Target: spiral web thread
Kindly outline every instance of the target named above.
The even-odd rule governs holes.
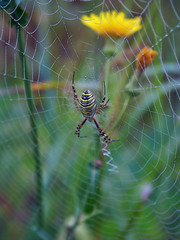
[[[117,137],[126,139],[101,148],[104,159],[104,169],[101,174],[100,192],[95,193],[97,205],[102,212],[87,222],[90,239],[98,239],[98,235],[105,239],[120,239],[121,234],[132,239],[180,239],[180,234],[179,151],[180,130],[179,91],[180,86],[178,37],[180,24],[179,1],[122,1],[118,0],[96,1],[23,1],[22,9],[28,13],[28,20],[25,26],[21,26],[24,37],[24,52],[18,48],[18,38],[14,28],[7,23],[13,21],[13,15],[5,10],[0,12],[0,46],[1,50],[0,83],[0,100],[1,104],[0,115],[0,143],[1,147],[0,176],[1,226],[4,230],[3,235],[4,239],[10,239],[13,235],[17,239],[26,237],[35,225],[36,213],[34,166],[32,155],[32,147],[33,143],[30,135],[28,105],[24,86],[25,80],[31,83],[32,98],[35,104],[36,111],[32,115],[36,118],[41,161],[43,162],[43,184],[44,188],[43,201],[45,220],[49,227],[45,235],[48,239],[63,239],[63,226],[67,226],[70,217],[74,216],[78,205],[77,195],[84,200],[84,192],[89,182],[87,171],[89,162],[93,162],[97,159],[95,138],[99,135],[91,121],[82,127],[82,135],[88,135],[88,139],[78,139],[74,132],[82,117],[75,109],[71,88],[72,78],[72,71],[76,71],[75,85],[79,97],[86,87],[93,91],[100,103],[103,91],[101,82],[103,73],[97,70],[97,65],[101,62],[113,61],[107,58],[102,49],[104,39],[94,33],[80,22],[82,14],[89,15],[93,12],[108,11],[114,10],[118,12],[123,11],[130,17],[141,16],[143,29],[129,38],[123,38],[119,41],[110,36],[106,37],[115,44],[117,51],[122,52],[120,63],[113,65],[107,88],[107,94],[110,99],[110,108],[114,107],[111,101],[114,95],[119,96],[119,112],[122,108],[126,89],[118,88],[120,82],[122,78],[130,79],[132,73],[135,69],[136,55],[146,44],[158,52],[156,63],[152,62],[143,75],[133,90],[138,91],[141,97],[136,97],[129,103],[127,111],[119,124]],[[108,113],[103,113],[98,118],[102,127],[106,130],[108,120],[113,116],[108,109]],[[27,80],[24,63],[22,75],[19,53],[25,54],[29,73]],[[109,91],[111,84],[117,86]],[[18,6],[22,1],[16,1]],[[33,88],[33,82],[38,86]],[[8,230],[10,225],[12,231]]]

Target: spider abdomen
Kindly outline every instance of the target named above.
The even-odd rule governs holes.
[[[85,90],[81,96],[80,99],[79,104],[82,115],[86,118],[92,118],[94,116],[97,106],[96,99],[94,95],[88,90]]]

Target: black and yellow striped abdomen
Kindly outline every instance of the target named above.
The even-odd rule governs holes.
[[[80,98],[79,104],[81,112],[84,117],[88,119],[88,118],[92,118],[94,116],[97,106],[96,99],[94,95],[88,90],[85,90]]]

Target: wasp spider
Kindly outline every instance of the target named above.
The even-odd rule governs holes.
[[[109,137],[106,134],[101,127],[95,115],[101,113],[101,112],[107,105],[109,101],[109,98],[105,103],[106,98],[105,93],[105,83],[104,86],[104,96],[101,103],[99,108],[97,108],[97,104],[95,96],[88,90],[85,90],[81,96],[80,99],[78,98],[74,85],[75,72],[73,72],[72,87],[74,95],[74,103],[78,111],[79,111],[82,113],[83,117],[82,121],[79,124],[76,129],[75,134],[77,134],[79,138],[80,136],[80,130],[81,128],[88,119],[91,123],[93,120],[100,134],[104,139],[105,143],[109,143],[117,140],[113,140]]]

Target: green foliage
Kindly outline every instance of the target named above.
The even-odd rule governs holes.
[[[1,235],[3,240],[16,239],[33,239],[55,240],[122,239],[147,239],[151,240],[178,239],[179,235],[179,201],[180,197],[179,188],[179,153],[180,134],[178,93],[180,85],[175,82],[179,80],[179,74],[171,43],[165,38],[166,49],[158,42],[155,49],[160,53],[155,61],[136,81],[129,91],[126,87],[133,74],[134,68],[134,55],[128,58],[131,66],[127,66],[127,59],[123,60],[123,64],[114,69],[111,65],[114,56],[109,58],[96,49],[103,49],[105,40],[99,40],[86,30],[76,34],[81,24],[74,21],[63,22],[54,14],[53,16],[61,26],[50,30],[43,22],[38,29],[39,36],[35,36],[38,43],[44,38],[44,33],[48,32],[46,41],[48,48],[41,44],[37,57],[46,56],[43,63],[30,55],[34,48],[34,35],[30,35],[29,50],[25,52],[24,41],[16,49],[18,57],[16,62],[18,70],[25,69],[24,61],[27,65],[27,73],[33,65],[33,77],[27,74],[24,80],[23,71],[20,76],[9,76],[7,72],[1,77],[0,102],[0,202],[0,219]],[[106,81],[106,91],[111,103],[103,115],[97,117],[100,123],[113,139],[120,139],[107,147],[108,153],[104,151],[98,133],[92,122],[87,122],[82,129],[82,135],[89,137],[80,139],[74,134],[76,128],[82,117],[75,109],[71,91],[72,73],[76,65],[76,88],[79,95],[85,88],[90,88],[96,96],[99,104],[103,95],[103,82]],[[165,35],[163,23],[155,1],[149,7],[148,18],[144,18],[144,29],[141,34],[123,43],[123,50],[119,48],[120,61],[130,45],[140,47],[143,38],[143,43],[150,41],[154,44],[155,34],[150,29],[158,22],[158,26],[160,37]],[[25,1],[1,1],[0,6],[14,22],[17,28],[23,29],[28,19],[28,15],[19,4]],[[37,188],[37,147],[42,175],[41,184],[42,204],[38,205]],[[58,82],[54,89],[34,90],[31,80],[39,76],[39,81],[46,86],[50,82]],[[149,184],[152,188],[147,198],[143,199],[143,187]],[[89,45],[85,55],[82,49],[80,38],[85,42],[95,41]],[[40,229],[37,222],[39,211],[43,205],[43,219]],[[112,163],[116,165],[118,172],[110,172],[112,166],[107,164],[109,160],[109,154],[113,159]],[[78,53],[79,59],[71,64],[74,59],[74,48]],[[67,3],[62,2],[64,8],[68,5],[68,14],[73,9]],[[86,63],[87,59],[95,59],[92,66]],[[52,39],[58,39],[58,47],[52,44]],[[14,58],[14,54],[7,54],[8,59]],[[128,7],[136,8],[130,0]],[[86,8],[90,7],[93,2],[87,2]],[[62,58],[54,59],[55,53]],[[17,35],[23,40],[26,35]],[[170,63],[161,57],[170,58]],[[170,76],[175,79],[173,83],[169,80]],[[69,31],[72,35],[72,44],[68,43],[71,39]],[[39,13],[31,17],[35,20]],[[53,54],[45,55],[46,50]],[[29,123],[33,118],[35,125]],[[38,75],[42,66],[41,76]],[[65,25],[66,31],[61,30]],[[9,65],[7,69],[15,67]],[[62,34],[61,40],[57,37]],[[59,45],[64,50],[59,50]],[[29,90],[29,96],[27,92],[27,86]],[[55,12],[52,5],[52,12]]]
[[[7,12],[7,14],[8,14],[12,17],[11,22],[11,26],[15,25],[13,24],[18,24],[22,26],[26,26],[25,25],[27,22],[27,13],[20,7],[22,6],[17,5],[17,1],[11,0],[2,0],[0,3],[0,7],[2,10]],[[19,5],[19,0],[18,3]]]

